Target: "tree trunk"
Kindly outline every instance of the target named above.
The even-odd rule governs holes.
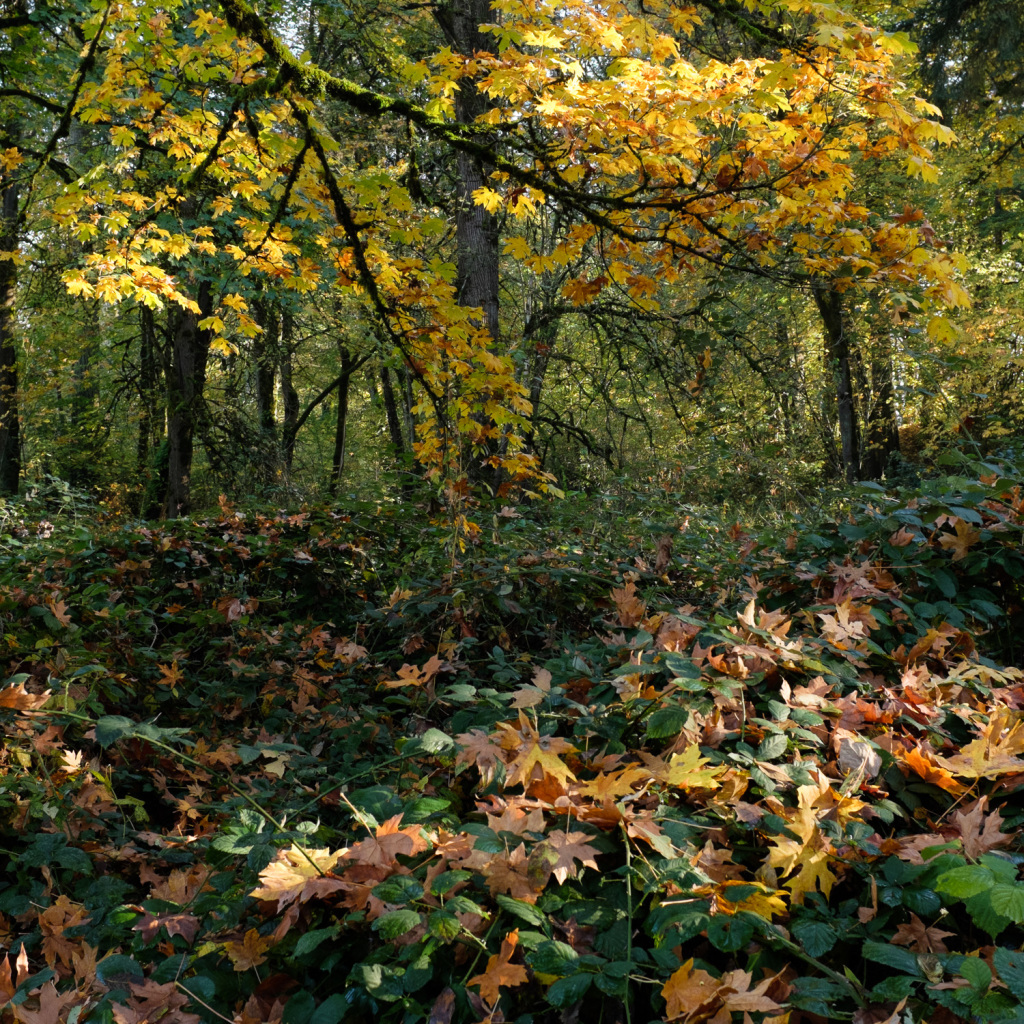
[[[275,359],[279,345],[279,320],[277,311],[272,305],[261,300],[256,300],[253,307],[258,325],[263,328],[263,333],[255,337],[253,343],[254,378],[257,418],[260,430],[266,435],[272,437],[276,434],[274,391],[276,371]]]
[[[536,429],[534,417],[538,414],[544,382],[550,360],[556,344],[558,335],[557,321],[542,317],[536,325],[532,316],[526,323],[523,340],[524,346],[529,354],[527,363],[528,367],[529,397],[531,408],[531,418],[525,442],[527,451],[536,453]]]
[[[884,350],[873,353],[870,364],[871,398],[867,414],[867,442],[862,459],[862,473],[868,479],[876,480],[882,477],[889,465],[891,455],[899,450],[899,437],[893,398],[892,363],[887,341]],[[875,345],[881,346],[877,339]]]
[[[381,382],[382,398],[389,435],[396,456],[400,459],[406,452],[405,444],[390,372],[386,365],[381,366]]]
[[[283,403],[282,440],[284,452],[285,470],[290,471],[292,467],[299,412],[299,398],[293,383],[293,367],[292,363],[293,351],[294,320],[292,314],[284,311],[281,322],[281,344],[280,369]]]
[[[491,167],[460,151],[457,158],[456,231],[457,268],[456,283],[458,300],[461,305],[481,309],[483,315],[479,325],[488,331],[493,347],[499,340],[499,234],[497,218],[473,200],[473,192],[487,185]],[[489,0],[451,0],[435,9],[435,17],[452,49],[466,56],[492,49],[493,38],[480,32],[480,25],[493,19]],[[477,451],[467,453],[468,474],[472,480],[488,479],[496,491],[500,475],[485,466],[486,458],[498,450],[494,424],[482,416],[477,416],[484,439],[473,446]],[[491,107],[491,102],[472,78],[466,78],[454,95],[455,120],[470,125]],[[483,146],[494,141],[492,137],[482,133],[479,140]]]
[[[458,178],[456,216],[457,284],[459,301],[463,305],[483,309],[483,325],[497,342],[499,334],[499,236],[497,218],[473,201],[473,192],[485,186],[491,168],[460,152],[457,164]],[[481,32],[480,25],[493,19],[489,0],[453,0],[435,9],[435,16],[453,50],[467,56],[492,49],[493,38]],[[472,79],[466,79],[454,95],[455,119],[464,124],[471,124],[491,107],[491,102]],[[482,135],[480,141],[483,146],[494,140]]]
[[[812,291],[823,321],[828,361],[834,380],[837,416],[840,430],[842,465],[844,476],[848,482],[854,482],[859,472],[859,444],[856,405],[853,388],[851,359],[852,337],[843,307],[842,296],[828,283],[817,280],[812,283]]]
[[[345,463],[347,432],[347,422],[351,377],[354,370],[352,359],[346,346],[341,346],[341,375],[338,385],[338,405],[335,438],[330,485],[329,490],[332,495],[336,494],[345,468]]]
[[[19,412],[18,354],[15,339],[15,308],[17,281],[17,264],[12,258],[0,259],[0,494],[12,495],[18,492],[21,469],[21,442]],[[0,180],[0,250],[14,254],[18,243],[19,191],[16,180]]]
[[[199,286],[197,300],[200,310],[199,314],[177,307],[173,311],[172,361],[168,376],[168,484],[164,510],[167,517],[172,518],[188,514],[191,503],[191,478],[196,425],[201,414],[211,334],[197,326],[200,320],[211,315],[213,306],[212,288],[208,281]]]

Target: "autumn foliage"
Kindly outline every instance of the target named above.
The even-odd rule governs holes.
[[[1023,572],[1020,486],[998,473],[901,495],[867,489],[839,522],[762,534],[693,517],[660,537],[641,526],[576,534],[569,518],[533,525],[517,513],[464,563],[433,564],[404,514],[382,505],[354,515],[235,513],[169,527],[72,526],[40,539],[29,522],[15,528],[0,565],[8,679],[0,694],[5,741],[0,788],[7,864],[0,893],[0,1011],[8,1022],[106,1021],[491,1021],[630,1013],[633,1019],[693,1022],[858,1020],[1015,1021],[1024,1001],[1024,882],[1019,877],[1020,786],[1024,783],[1024,673],[1013,665]]]

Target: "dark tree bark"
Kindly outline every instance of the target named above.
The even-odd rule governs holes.
[[[876,340],[875,346],[885,345],[885,350],[877,350],[873,353],[870,364],[870,379],[871,395],[867,413],[867,422],[866,426],[867,440],[862,458],[861,472],[865,478],[876,480],[881,478],[885,473],[893,453],[899,451],[899,437],[893,398],[892,361],[887,342]]]
[[[286,471],[290,471],[293,464],[295,440],[298,428],[299,408],[299,398],[293,382],[293,370],[292,361],[293,353],[294,319],[291,313],[285,311],[282,315],[281,326],[280,369],[283,403],[282,438]]]
[[[17,283],[17,265],[13,259],[0,260],[0,494],[15,495],[19,488],[21,468],[21,439],[19,413],[18,355],[15,336],[15,307]],[[13,252],[17,249],[19,218],[19,189],[16,181],[0,179],[0,250]]]
[[[823,322],[826,344],[826,355],[834,379],[837,418],[840,432],[842,469],[847,482],[853,482],[857,477],[860,466],[859,440],[856,407],[852,376],[852,338],[841,295],[828,282],[814,281],[812,291]]]
[[[350,388],[352,375],[364,360],[354,360],[347,345],[339,344],[339,353],[341,364],[338,385],[338,405],[334,449],[332,460],[331,480],[329,490],[332,495],[336,494],[345,468],[349,399]]]
[[[381,367],[381,383],[382,397],[388,430],[395,453],[399,458],[406,453],[406,449],[390,371],[386,365]]]
[[[155,414],[159,407],[158,393],[159,381],[157,342],[155,319],[152,309],[142,306],[140,316],[140,361],[139,396],[141,408],[137,446],[137,464],[140,475],[144,475],[150,462],[152,448],[162,442],[165,424],[162,416]]]
[[[497,218],[473,201],[473,192],[485,186],[491,168],[460,152],[457,159],[458,181],[456,206],[457,285],[460,304],[482,308],[483,324],[496,342],[499,336],[499,236]],[[435,16],[448,42],[457,53],[469,55],[493,48],[493,38],[481,32],[479,26],[492,18],[489,0],[452,0],[435,9]],[[460,123],[469,124],[490,108],[490,100],[477,88],[475,80],[463,80],[454,98],[455,116]],[[481,144],[493,141],[481,135]]]
[[[274,413],[274,387],[276,375],[276,361],[280,340],[279,313],[271,304],[261,300],[255,300],[253,307],[256,321],[264,331],[253,340],[254,380],[258,422],[261,432],[272,437],[276,435],[276,425]]]
[[[473,200],[473,193],[487,184],[491,167],[460,151],[457,157],[456,231],[457,271],[456,279],[458,299],[462,305],[481,309],[483,314],[480,324],[489,334],[493,346],[499,340],[499,234],[497,218]],[[435,9],[435,17],[454,52],[470,56],[493,47],[493,38],[482,33],[479,26],[492,18],[489,0],[451,0]],[[471,124],[492,105],[473,79],[465,79],[455,94],[454,103],[456,120],[464,124]],[[499,450],[499,442],[494,438],[466,453],[468,476],[475,481],[485,480],[496,492],[500,483],[500,472],[489,468],[485,461]],[[482,416],[476,416],[482,431],[493,435],[495,426]],[[485,145],[494,142],[493,138],[482,134],[479,141]]]
[[[172,518],[188,514],[191,504],[191,479],[196,427],[201,416],[211,336],[210,332],[197,327],[200,320],[211,315],[213,307],[212,286],[204,281],[199,287],[197,301],[200,310],[199,314],[177,307],[172,310],[172,358],[168,373],[168,446],[167,491],[164,510],[167,517]]]

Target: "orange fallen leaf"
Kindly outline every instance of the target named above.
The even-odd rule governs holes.
[[[518,929],[514,929],[503,939],[500,952],[490,957],[485,971],[469,980],[466,984],[479,987],[481,996],[492,1006],[499,1000],[501,987],[516,987],[525,983],[528,979],[527,972],[523,966],[509,963],[518,942]]]
[[[267,959],[263,954],[275,944],[272,936],[261,936],[256,928],[250,928],[245,934],[241,941],[228,941],[224,943],[225,951],[231,961],[236,972],[243,972],[265,963]]]

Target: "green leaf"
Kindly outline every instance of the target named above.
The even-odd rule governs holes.
[[[801,976],[793,979],[791,993],[787,1000],[791,1005],[827,1019],[831,1017],[835,1004],[847,994],[846,990],[838,984],[826,979]]]
[[[905,948],[885,943],[869,940],[864,943],[862,948],[863,956],[867,959],[896,969],[917,977],[923,976],[914,953]]]
[[[986,962],[977,957],[968,956],[963,958],[958,970],[959,974],[970,981],[973,988],[983,991],[987,991],[992,979],[991,971]]]
[[[467,881],[472,877],[472,873],[468,871],[459,869],[446,871],[434,877],[431,883],[431,893],[438,896],[444,895],[460,882]]]
[[[648,737],[652,739],[664,739],[677,736],[682,730],[690,717],[690,710],[676,707],[668,707],[659,709],[651,714],[648,720],[646,729]]]
[[[461,895],[457,895],[446,901],[446,909],[456,914],[465,913],[472,913],[488,919],[491,915],[481,906],[467,897]]]
[[[717,915],[712,918],[707,930],[708,939],[715,948],[724,952],[734,952],[742,948],[749,943],[754,934],[753,926],[745,919],[741,917],[731,917],[724,915]]]
[[[432,754],[437,754],[452,750],[455,746],[454,740],[446,734],[435,728],[431,728],[415,739],[417,748]],[[412,744],[404,748],[408,751]]]
[[[461,933],[462,927],[458,919],[455,915],[443,910],[436,910],[429,915],[427,926],[430,934],[445,941],[451,941]]]
[[[189,730],[182,728],[163,728],[155,726],[152,722],[137,723],[123,716],[117,715],[108,715],[98,719],[95,726],[95,739],[104,749],[123,738],[138,738],[165,743],[180,741],[188,735]]]
[[[309,1024],[315,1008],[315,1001],[313,996],[309,991],[301,990],[290,998],[285,1006],[282,1016],[282,1024]]]
[[[547,993],[547,999],[554,1007],[565,1008],[573,1006],[579,1002],[592,984],[594,976],[590,974],[576,974],[571,976],[559,979],[550,986]]]
[[[103,958],[97,965],[96,970],[97,978],[105,985],[109,987],[116,987],[126,981],[142,981],[144,977],[143,969],[136,961],[129,956],[121,954],[116,954]]]
[[[418,912],[408,909],[398,909],[384,915],[373,922],[372,928],[380,934],[384,939],[391,940],[404,935],[420,924],[421,919]]]
[[[875,986],[872,990],[872,998],[879,1002],[891,1001],[896,1002],[909,996],[915,984],[915,979],[906,975],[892,975]]]
[[[990,891],[991,907],[999,914],[1019,924],[1024,923],[1024,884],[1010,884],[1002,882],[994,884]]]
[[[339,1024],[349,1007],[345,997],[343,993],[334,993],[315,1009],[309,1020],[309,1024]]]
[[[111,715],[98,718],[95,727],[95,738],[102,748],[106,748],[121,739],[133,735],[135,724],[131,719],[117,715]]]
[[[782,755],[786,750],[788,743],[788,739],[785,733],[774,733],[764,737],[757,749],[756,756],[758,760],[770,761]]]
[[[801,921],[792,926],[792,936],[804,949],[808,955],[817,958],[828,952],[834,945],[837,940],[837,934],[833,927],[823,922],[817,921]]]
[[[384,965],[360,963],[353,968],[349,977],[358,984],[362,985],[370,995],[377,999],[388,1002],[394,1002],[400,999],[405,995],[404,988],[400,977],[395,970]]]
[[[984,930],[994,939],[1011,924],[1010,919],[998,913],[992,906],[992,892],[989,890],[975,895],[965,901],[965,906],[975,924]]]
[[[539,945],[527,958],[530,965],[536,972],[561,977],[575,971],[578,955],[574,949],[565,943],[555,940],[547,940]]]
[[[1004,947],[997,947],[993,954],[993,962],[1001,980],[1005,983],[1012,994],[1024,1004],[1024,952],[1010,950]]]
[[[995,883],[996,879],[991,871],[980,865],[969,865],[946,872],[938,877],[935,888],[940,892],[957,899],[964,899],[990,889]]]
[[[396,904],[402,904],[410,902],[421,897],[424,891],[418,880],[411,876],[405,875],[394,875],[372,888],[372,894],[385,903]]]
[[[311,930],[301,935],[295,945],[294,955],[298,957],[304,956],[314,951],[322,942],[333,938],[340,932],[340,925],[335,925],[330,927]]]
[[[530,904],[498,893],[495,897],[496,902],[505,910],[529,924],[544,928],[547,923],[547,917]]]

